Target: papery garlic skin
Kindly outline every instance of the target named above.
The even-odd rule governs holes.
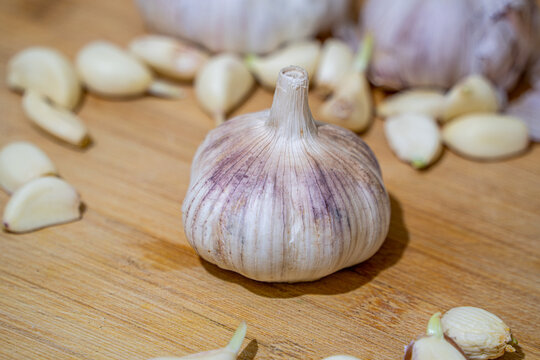
[[[261,56],[251,55],[246,58],[246,62],[249,68],[255,76],[260,84],[267,88],[271,89],[275,88],[278,75],[281,69],[287,66],[293,65],[302,67],[306,70],[310,80],[316,71],[321,47],[319,42],[315,40],[313,41],[306,41],[291,43],[284,47],[266,56]]]
[[[25,183],[40,176],[51,175],[57,175],[57,170],[54,164],[46,154],[41,149],[29,142],[23,141],[16,141],[9,144],[0,149],[0,186],[10,194]]]
[[[455,0],[451,1],[437,0],[368,0],[361,11],[363,30],[372,32],[375,37],[375,48],[372,65],[370,69],[370,79],[373,84],[397,90],[410,87],[420,86],[449,88],[465,76],[475,73],[482,74],[494,83],[497,88],[508,90],[514,86],[525,69],[532,53],[534,29],[532,25],[532,17],[538,11],[534,1],[524,0]]]
[[[513,341],[510,329],[499,317],[485,310],[475,307],[465,306],[451,309],[444,314],[441,320],[441,324],[444,332],[447,336],[454,340],[457,344],[471,360],[480,360],[495,359],[503,355],[505,351],[514,352],[515,350],[509,343]]]
[[[136,2],[148,26],[152,29],[165,34],[177,36],[202,45],[214,52],[228,52],[261,54],[271,52],[285,43],[309,38],[343,20],[349,11],[350,0],[320,0],[316,1],[306,0],[229,0],[225,2],[221,0],[194,1],[190,0],[137,0]]]
[[[192,80],[201,67],[205,64],[209,57],[205,51],[170,37],[157,35],[144,35],[133,39],[129,45],[129,50],[135,55],[158,73],[175,79],[184,80]]]
[[[249,93],[255,82],[253,77],[241,59],[235,54],[224,53],[210,59],[202,68],[198,73],[195,82],[195,92],[199,103],[207,113],[214,117],[217,125],[221,124],[225,119],[225,115],[240,103]]]
[[[153,80],[153,76],[149,69],[143,64],[133,55],[117,46],[107,41],[94,41],[82,48],[77,55],[76,62],[77,70],[82,80],[89,91],[105,96],[118,97],[126,97],[140,95],[146,92]]]
[[[325,41],[323,45],[318,63],[316,72],[314,76],[314,82],[318,92],[324,95],[331,93],[336,87],[352,65],[354,55],[352,49],[345,43],[341,40],[330,38]]]
[[[187,239],[201,257],[223,268],[235,271],[255,280],[271,282],[294,282],[315,280],[341,269],[364,261],[377,251],[386,237],[390,215],[390,205],[376,158],[366,144],[355,134],[340,127],[314,122],[308,106],[307,92],[309,84],[306,71],[298,67],[288,67],[281,71],[271,109],[237,117],[212,130],[198,149],[193,161],[189,188],[183,203],[183,222]]]
[[[76,71],[70,60],[65,56],[56,50],[51,48],[34,46],[23,50],[15,55],[9,62],[7,66],[7,83],[10,88],[23,91],[29,89],[40,93],[48,98],[56,104],[63,107],[70,109],[74,108],[79,102],[81,94],[81,86]]]

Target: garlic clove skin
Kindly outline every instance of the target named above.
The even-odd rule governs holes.
[[[480,360],[495,359],[503,355],[505,351],[514,353],[515,349],[509,344],[514,341],[508,326],[497,316],[485,310],[475,307],[465,306],[451,309],[444,314],[441,320],[442,328],[446,336],[450,337],[464,352],[470,360]]]
[[[496,160],[511,157],[522,153],[527,147],[529,143],[529,135],[527,127],[524,122],[517,118],[512,116],[487,113],[478,113],[476,114],[465,115],[453,120],[444,126],[442,130],[442,138],[445,145],[460,154],[472,159],[481,160]]]
[[[90,139],[87,128],[80,118],[70,111],[60,107],[55,106],[49,102],[39,94],[31,90],[29,90],[24,93],[22,102],[23,110],[28,118],[35,124],[50,134],[63,141],[79,147],[84,147],[89,143]]]
[[[333,92],[338,85],[343,76],[347,73],[347,71],[352,65],[354,54],[350,47],[343,41],[331,38],[324,42],[314,78],[313,81],[316,87],[316,90],[320,95],[325,96]]]
[[[17,141],[4,146],[0,151],[0,184],[8,193],[12,193],[18,188],[27,182],[36,178],[47,175],[57,175],[57,170],[55,166],[48,156],[39,148],[31,143],[24,141]]]
[[[129,45],[129,50],[136,56],[159,74],[179,80],[193,80],[196,74],[206,62],[209,57],[207,52],[171,37],[159,35],[145,35],[135,38]]]
[[[195,93],[198,101],[205,111],[215,118],[216,125],[223,123],[226,114],[241,103],[246,97],[255,83],[252,75],[243,62],[237,55],[231,54],[221,54],[210,59],[199,72],[195,80]]]
[[[444,336],[441,325],[440,317],[441,313],[435,313],[430,319],[428,326],[426,335],[410,343],[405,350],[404,360],[468,360],[462,350],[450,339]]]
[[[38,92],[52,100],[55,104],[72,110],[79,102],[81,95],[81,86],[75,69],[69,59],[55,49],[35,46],[25,49],[15,55],[9,62],[7,66],[7,83],[10,88],[20,91],[24,91],[28,89]]]
[[[106,41],[95,41],[88,44],[79,51],[76,60],[76,67],[80,77],[88,90],[99,95],[113,97],[129,97],[141,95],[146,92],[153,80],[153,76],[146,66],[141,63],[135,56],[115,45]]]
[[[74,188],[69,184],[63,180],[56,177],[42,177],[30,181],[15,191],[5,207],[3,217],[3,226],[5,230],[9,232],[20,233],[32,231],[45,227],[73,221],[80,218],[80,197]]]
[[[435,120],[427,116],[416,114],[403,114],[387,118],[384,125],[384,131],[390,147],[398,157],[402,161],[410,163],[414,168],[421,169],[430,165],[440,156],[442,149],[442,143],[439,129]]]
[[[444,109],[441,118],[442,121],[447,121],[456,117],[470,113],[487,112],[497,112],[500,107],[500,103],[498,97],[496,89],[484,76],[475,74],[467,77],[458,82],[448,93],[445,100]]]
[[[370,149],[356,134],[341,127],[316,122],[310,112],[307,93],[309,85],[307,71],[298,67],[292,66],[281,70],[271,109],[234,118],[211,131],[198,149],[193,160],[189,187],[182,206],[184,230],[189,243],[202,258],[222,268],[235,271],[251,279],[268,282],[289,282],[312,281],[368,259],[380,248],[389,229],[390,204],[376,158]]]
[[[149,360],[179,360],[184,359],[219,360],[233,360],[237,359],[241,346],[246,334],[247,326],[245,322],[242,322],[237,329],[234,334],[229,343],[226,347],[220,349],[202,352],[201,353],[193,354],[182,357],[163,357],[153,358]]]
[[[308,73],[310,80],[316,71],[321,47],[319,41],[299,41],[301,42],[290,43],[285,47],[265,56],[249,55],[246,59],[247,65],[261,85],[269,89],[275,89],[278,76],[281,69],[287,66],[294,65],[304,68]]]
[[[433,118],[437,118],[442,115],[445,104],[445,97],[444,92],[436,90],[424,89],[412,89],[397,93],[386,98],[377,106],[377,116],[386,117],[408,113],[422,114]]]

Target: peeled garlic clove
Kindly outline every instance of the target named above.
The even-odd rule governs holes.
[[[205,111],[215,118],[217,126],[223,122],[226,114],[239,104],[247,95],[255,83],[253,77],[243,62],[237,55],[231,54],[222,54],[210,59],[199,72],[195,80],[195,91],[197,99]]]
[[[408,113],[422,114],[434,118],[438,118],[442,113],[445,103],[445,97],[443,91],[422,89],[414,89],[403,91],[385,98],[377,107],[377,116],[386,117]]]
[[[515,349],[509,344],[515,341],[512,336],[509,327],[497,316],[485,310],[475,307],[465,306],[451,309],[444,314],[441,320],[442,328],[446,336],[450,337],[464,352],[471,360],[495,359],[503,355],[505,351],[514,353]]]
[[[89,143],[89,137],[87,129],[82,120],[73,113],[68,110],[53,105],[42,96],[34,91],[30,90],[24,93],[22,103],[24,112],[33,123],[57,138],[76,146],[83,147]]]
[[[366,78],[365,71],[368,65],[373,45],[373,41],[371,36],[367,35],[364,40],[362,47],[357,56],[353,64],[339,83],[336,90],[328,100],[323,103],[320,112],[321,120],[326,122],[344,127],[352,131],[359,132],[364,131],[370,124],[373,117],[372,100],[371,92],[369,84]]]
[[[447,94],[441,119],[443,121],[447,121],[458,116],[470,113],[487,112],[496,112],[500,107],[500,103],[498,98],[496,89],[484,76],[475,74],[467,77],[458,82]]]
[[[76,63],[76,67],[82,80],[89,91],[105,96],[118,97],[124,97],[140,95],[146,92],[153,80],[153,76],[146,66],[139,61],[135,56],[115,45],[106,41],[94,41],[81,49],[77,56]]]
[[[440,321],[440,313],[435,313],[429,321],[426,335],[410,343],[405,350],[404,360],[468,360],[464,353],[462,351],[452,340],[445,337],[443,333]]]
[[[275,88],[278,75],[281,69],[287,66],[294,65],[304,68],[308,73],[310,80],[315,72],[318,61],[320,50],[320,43],[317,41],[301,41],[289,44],[285,47],[265,56],[250,55],[246,58],[246,62],[249,68],[253,73],[260,84],[270,89]]]
[[[0,185],[10,194],[25,183],[36,178],[47,175],[57,175],[57,169],[48,156],[40,149],[31,143],[23,141],[17,141],[4,146],[0,151]]]
[[[41,177],[28,182],[14,192],[6,205],[3,216],[3,226],[5,230],[16,233],[27,232],[45,227],[68,222],[76,220],[80,218],[80,197],[74,188],[63,180],[56,177]]]
[[[129,50],[136,56],[159,74],[181,80],[192,80],[195,76],[197,72],[205,63],[209,57],[208,53],[199,48],[187,44],[171,37],[159,35],[146,35],[135,38],[129,45]]]
[[[229,343],[226,347],[220,349],[203,352],[182,357],[161,357],[150,359],[151,360],[170,360],[193,359],[216,360],[235,360],[238,356],[241,346],[246,334],[247,326],[245,322],[242,322],[237,329],[235,333]]]
[[[442,128],[442,134],[443,142],[453,150],[460,154],[474,159],[485,160],[493,160],[510,157],[520,153],[527,148],[529,141],[529,136],[527,126],[519,119],[513,116],[485,113],[465,115],[453,120]]]
[[[441,137],[439,131],[436,121],[429,117],[417,114],[404,114],[393,116],[386,119],[384,126],[386,138],[391,148],[400,160],[410,163],[414,167],[419,169],[427,167],[435,161],[441,153],[442,147]]]
[[[318,92],[324,96],[330,94],[337,86],[342,78],[347,72],[352,65],[354,55],[350,47],[341,40],[330,38],[324,42],[314,78],[314,83]]]
[[[163,80],[155,79],[150,85],[148,89],[148,93],[158,97],[173,99],[180,99],[186,97],[185,91],[179,86]]]
[[[9,62],[7,66],[7,82],[9,87],[13,89],[22,91],[30,89],[40,93],[47,97],[57,105],[70,109],[74,108],[78,104],[81,94],[81,88],[77,74],[72,64],[69,59],[55,49],[44,47],[30,47],[16,54]]]
[[[289,282],[312,281],[368,259],[380,248],[388,232],[390,212],[390,204],[377,161],[370,148],[356,134],[341,127],[317,122],[313,119],[308,104],[308,92],[309,82],[307,72],[299,67],[292,66],[281,69],[271,109],[237,117],[210,131],[197,151],[192,163],[190,183],[182,208],[184,229],[188,241],[202,258],[223,268],[235,271],[254,280],[273,282]]]
[[[505,111],[506,114],[517,117],[523,121],[528,127],[531,139],[536,142],[540,142],[540,86],[539,88],[530,90],[508,105]]]

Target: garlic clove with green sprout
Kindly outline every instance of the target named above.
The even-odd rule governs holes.
[[[316,87],[316,91],[323,96],[325,96],[333,92],[342,78],[347,72],[350,67],[351,67],[354,55],[353,52],[349,46],[341,40],[330,38],[325,41],[322,47],[321,54],[313,81]]]
[[[450,339],[445,336],[441,326],[440,313],[436,313],[430,318],[427,329],[426,335],[425,335],[410,343],[405,350],[404,360],[468,360],[462,350]]]
[[[444,108],[445,100],[444,92],[432,89],[409,89],[390,96],[389,96],[379,103],[377,107],[377,116],[386,117],[408,113],[422,114],[433,118],[437,118],[441,115]]]
[[[498,98],[496,89],[484,76],[475,74],[467,77],[458,82],[446,95],[445,99],[444,110],[441,117],[441,121],[447,121],[458,116],[470,113],[487,112],[497,112],[500,107],[500,103]]]
[[[445,145],[460,154],[473,159],[482,160],[495,160],[502,159],[517,155],[521,153],[528,147],[529,141],[529,136],[527,127],[523,121],[513,116],[488,113],[476,113],[461,116],[444,125],[442,132],[442,138]]]
[[[443,316],[441,320],[442,328],[446,336],[450,338],[460,347],[470,360],[480,360],[495,359],[501,356],[506,352],[515,352],[514,347],[510,344],[516,342],[512,335],[509,327],[497,316],[481,308],[466,306],[449,309]]]
[[[302,41],[289,44],[285,47],[265,56],[258,56],[254,54],[246,56],[246,63],[260,84],[270,89],[274,89],[280,70],[285,67],[291,65],[299,66],[305,69],[308,73],[309,78],[311,79],[316,70],[321,47],[318,41],[314,40],[312,41]]]
[[[40,93],[58,105],[68,109],[73,109],[79,102],[81,94],[81,86],[76,71],[70,60],[53,48],[35,46],[27,48],[16,54],[9,62],[7,66],[7,83],[10,88],[23,91],[29,89]]]
[[[389,145],[400,160],[410,163],[415,169],[422,169],[432,164],[439,156],[442,150],[442,143],[439,129],[435,120],[427,116],[413,113],[407,113],[387,118],[384,124],[384,131]]]
[[[242,322],[237,329],[228,344],[228,345],[223,348],[189,355],[181,357],[160,357],[149,359],[152,360],[173,360],[190,359],[213,360],[234,360],[237,358],[241,348],[241,346],[246,334],[247,326],[245,322]]]
[[[204,110],[214,117],[217,126],[224,122],[226,114],[241,103],[247,96],[254,84],[253,77],[243,62],[237,55],[226,53],[211,58],[202,68],[198,73],[195,80],[195,91],[197,99]]]
[[[389,227],[390,205],[377,160],[368,146],[355,134],[341,127],[316,122],[310,112],[307,95],[309,84],[307,72],[299,67],[293,66],[281,69],[271,109],[236,117],[211,131],[198,149],[193,160],[189,187],[182,206],[184,230],[188,241],[202,258],[223,268],[235,271],[251,279],[269,282],[290,282],[311,281],[366,260],[378,250],[385,238]]]
[[[129,50],[136,56],[159,74],[181,80],[193,80],[198,70],[205,64],[209,57],[208,52],[171,37],[159,35],[144,35],[133,39],[129,45]]]
[[[367,35],[364,39],[362,46],[353,64],[342,78],[332,96],[322,104],[320,112],[321,120],[326,122],[344,127],[355,132],[360,132],[365,130],[370,124],[373,117],[373,111],[371,91],[365,73],[370,58],[373,45],[373,39],[371,35]]]

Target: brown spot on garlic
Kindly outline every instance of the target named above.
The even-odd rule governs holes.
[[[72,64],[69,59],[55,49],[44,47],[30,47],[16,54],[9,62],[7,66],[7,83],[10,88],[23,91],[29,89],[39,93],[48,98],[56,104],[63,107],[70,109],[74,108],[79,102],[81,94],[81,88],[77,74]]]
[[[47,175],[53,175],[57,174],[56,167],[47,155],[39,148],[31,143],[22,141],[13,142],[3,147],[0,151],[0,185],[10,194],[25,183],[36,178]]]
[[[271,109],[238,117],[211,131],[197,152],[193,161],[190,185],[183,204],[184,227],[188,240],[201,257],[223,268],[236,271],[250,278],[262,281],[294,282],[315,280],[338,270],[361,262],[373,255],[381,245],[388,231],[390,211],[388,198],[376,159],[367,145],[353,133],[343,128],[314,122],[308,104],[308,77],[306,71],[298,67],[289,67],[281,70]]]
[[[471,360],[481,360],[494,359],[503,355],[505,351],[512,352],[516,350],[509,344],[514,341],[509,327],[497,316],[485,310],[475,307],[465,306],[451,309],[445,313],[441,320],[442,328],[445,334],[454,340]]]
[[[453,120],[442,128],[442,134],[443,142],[453,150],[467,157],[480,160],[495,160],[514,156],[524,151],[527,147],[529,142],[529,138],[527,126],[520,120],[512,116],[487,113],[480,113],[476,114],[465,115]]]

